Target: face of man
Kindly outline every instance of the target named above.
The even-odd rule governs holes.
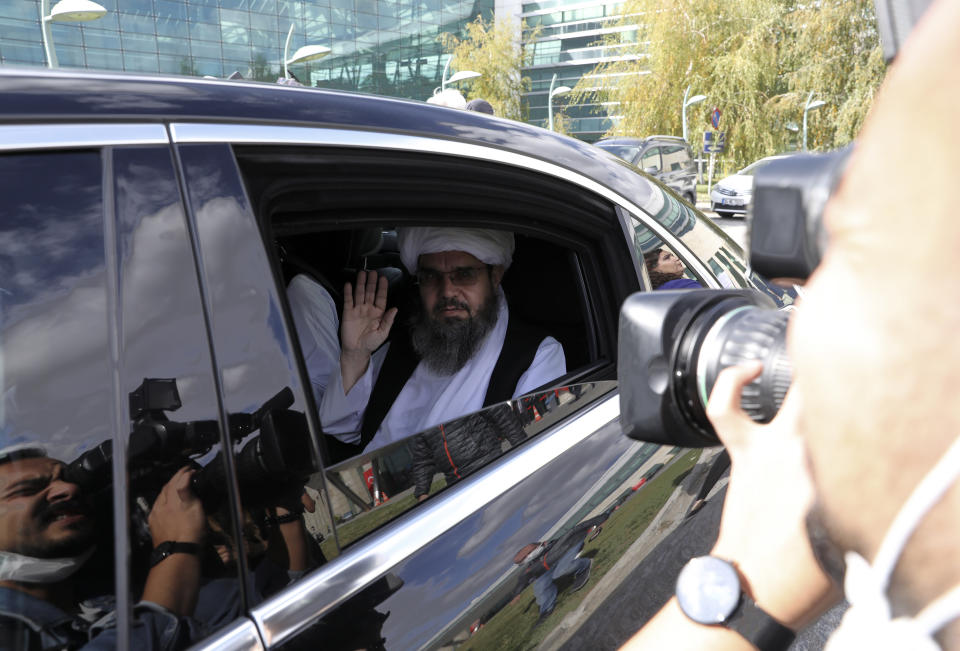
[[[74,556],[83,552],[92,542],[94,527],[88,510],[80,498],[78,485],[62,480],[64,464],[44,456],[11,461],[0,465],[0,550],[41,558],[54,558]]]
[[[469,253],[457,251],[420,255],[417,274],[420,288],[421,310],[414,320],[411,331],[413,347],[430,369],[441,375],[451,375],[463,367],[476,351],[497,320],[497,291],[503,272],[502,267],[486,265]]]

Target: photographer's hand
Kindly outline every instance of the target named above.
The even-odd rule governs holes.
[[[760,373],[761,365],[755,364],[726,369],[720,374],[712,392],[707,409],[708,417],[731,455],[731,476],[725,499],[719,536],[711,554],[736,564],[746,588],[759,606],[782,623],[796,630],[817,616],[840,596],[839,590],[822,571],[815,559],[805,531],[805,518],[813,500],[813,490],[807,473],[803,443],[794,432],[800,395],[791,391],[777,416],[770,424],[762,425],[751,420],[742,410],[739,403],[742,389]],[[683,614],[674,596],[624,647],[631,649],[711,649],[715,651],[747,651],[755,648],[743,636],[725,627],[698,625]]]
[[[372,353],[386,341],[397,312],[396,308],[386,309],[388,286],[387,279],[374,272],[359,271],[355,288],[349,283],[345,284],[343,313],[341,321],[341,369],[344,391],[348,392],[366,370]]]
[[[719,375],[707,406],[707,415],[731,456],[731,473],[725,499],[719,536],[711,554],[735,562],[758,605],[784,624],[795,630],[810,622],[840,597],[839,591],[822,570],[815,558],[806,531],[806,516],[814,502],[814,490],[808,471],[804,445],[796,430],[800,399],[797,390],[789,392],[781,409],[774,420],[764,425],[756,423],[745,414],[739,404],[743,388],[762,371],[759,363],[728,368]]]
[[[202,544],[206,531],[206,518],[202,504],[189,487],[194,470],[184,466],[168,481],[155,501],[148,519],[154,546],[166,541],[184,542]],[[197,554],[177,553],[171,555],[150,569],[147,579],[142,599],[159,605],[176,614],[185,616],[192,614],[196,606],[200,576],[200,558]]]

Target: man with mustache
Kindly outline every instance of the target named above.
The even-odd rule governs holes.
[[[960,2],[934,0],[891,67],[824,218],[829,242],[823,260],[808,284],[788,332],[788,349],[795,368],[793,388],[776,419],[766,426],[751,422],[738,407],[739,392],[760,370],[758,366],[729,369],[718,378],[707,411],[733,462],[718,540],[713,549],[714,585],[729,585],[718,569],[728,566],[739,583],[739,604],[764,611],[767,619],[755,629],[800,628],[839,596],[828,576],[843,574],[843,589],[850,607],[826,649],[960,649],[960,400],[956,399],[960,377],[960,304],[955,297],[960,263],[955,250],[960,237],[955,198],[940,192],[918,192],[909,210],[923,218],[906,227],[898,201],[904,188],[951,188],[960,165],[960,141],[951,126],[960,102]],[[725,624],[699,624],[675,597],[627,644],[633,649],[780,649],[789,644],[788,634],[753,641]],[[919,156],[925,164],[897,168],[897,184],[890,183],[890,161]],[[814,556],[825,560],[822,571]]]
[[[0,649],[114,649],[117,642],[112,600],[106,608],[101,598],[80,604],[75,575],[94,553],[95,523],[77,485],[64,479],[64,464],[47,456],[42,447],[12,446],[0,451]],[[151,567],[140,603],[134,606],[131,634],[131,646],[143,650],[184,648],[194,638],[193,623],[187,619],[196,606],[200,577],[199,545],[205,536],[206,520],[202,506],[189,487],[192,471],[182,468],[163,488],[150,513],[149,522],[155,545],[174,540],[179,545]],[[94,612],[95,621],[90,621],[88,612]]]
[[[515,244],[511,232],[484,229],[417,227],[397,229],[402,263],[416,277],[419,291],[409,316],[399,325],[403,328],[385,345],[398,312],[396,308],[387,309],[387,280],[373,272],[359,272],[355,287],[347,282],[341,326],[340,374],[334,372],[319,409],[324,430],[347,443],[369,451],[492,404],[527,393],[566,373],[565,360],[560,342],[510,316],[501,281],[511,262]]]

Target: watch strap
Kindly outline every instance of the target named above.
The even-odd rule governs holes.
[[[782,624],[764,611],[746,594],[741,592],[740,604],[723,625],[738,633],[761,651],[785,651],[791,644],[795,637],[795,632]]]
[[[199,556],[200,552],[200,545],[196,543],[171,541],[164,541],[156,546],[153,550],[150,556],[150,567],[152,568],[173,554],[182,553],[192,554]]]

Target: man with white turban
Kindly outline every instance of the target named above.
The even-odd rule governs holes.
[[[567,373],[563,348],[557,340],[511,317],[500,283],[513,258],[514,235],[507,231],[461,228],[416,227],[397,230],[402,263],[418,280],[419,296],[414,313],[402,320],[407,332],[399,332],[384,346],[397,314],[397,308],[387,309],[387,280],[373,272],[358,272],[356,285],[346,284],[341,330],[340,373],[331,376],[319,410],[324,431],[368,451],[499,402],[521,396]]]

